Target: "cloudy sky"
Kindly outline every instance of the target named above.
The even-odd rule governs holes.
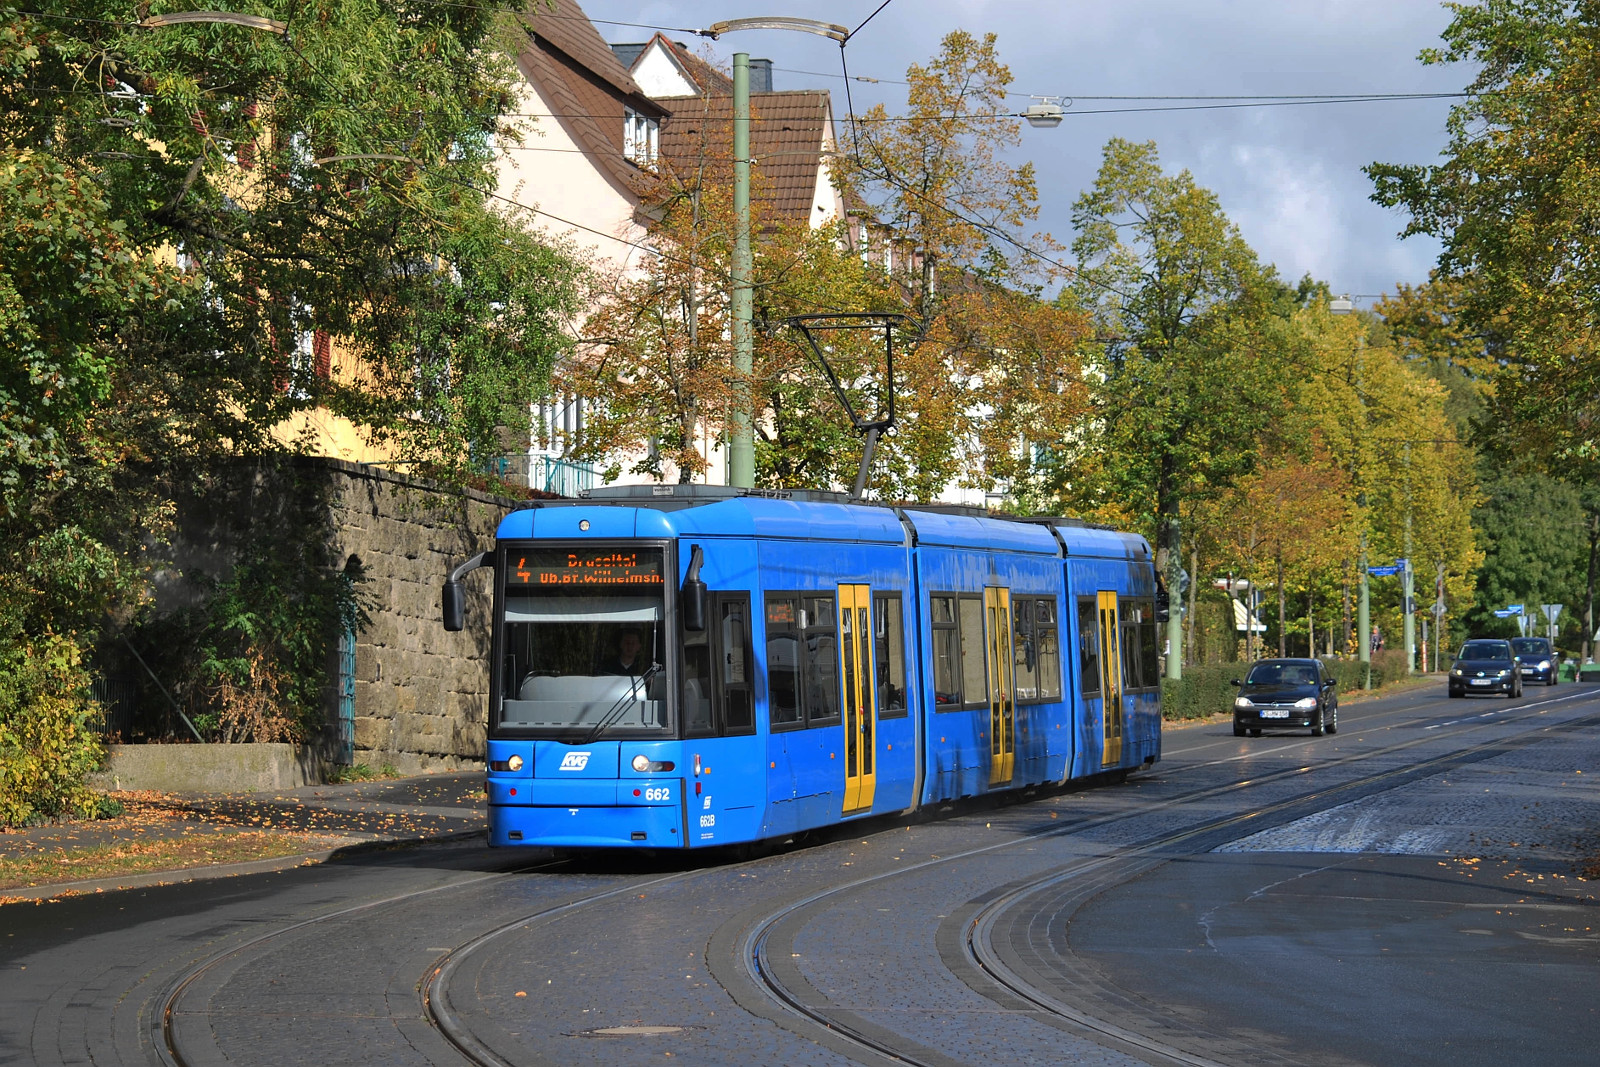
[[[936,53],[942,36],[954,29],[997,33],[1000,56],[1013,71],[1015,91],[1071,97],[1066,120],[1055,130],[1025,129],[1022,154],[1036,163],[1043,201],[1041,225],[1065,245],[1072,241],[1071,204],[1093,180],[1104,143],[1112,137],[1156,141],[1166,170],[1185,168],[1216,194],[1253,247],[1290,282],[1308,272],[1340,291],[1360,295],[1391,291],[1395,283],[1424,281],[1438,249],[1429,238],[1397,239],[1404,218],[1372,203],[1361,167],[1373,161],[1427,163],[1439,158],[1449,100],[1433,100],[1086,114],[1095,110],[1192,106],[1206,101],[1096,100],[1092,97],[1349,94],[1459,91],[1472,73],[1463,67],[1424,67],[1415,59],[1422,48],[1436,45],[1449,13],[1432,0],[1124,0],[1111,3],[1056,0],[892,0],[848,44],[849,73],[887,79],[879,84],[851,83],[857,111],[882,100],[893,114],[903,108],[905,87],[888,82]],[[644,41],[653,27],[693,29],[723,19],[760,15],[798,15],[858,27],[882,0],[578,0],[608,41]],[[830,88],[841,119],[845,109],[839,47],[823,38],[790,32],[752,31],[709,42],[678,35],[725,63],[736,49],[773,60],[777,88]]]

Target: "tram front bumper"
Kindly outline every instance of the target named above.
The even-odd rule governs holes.
[[[681,797],[682,780],[598,780],[555,782],[525,779],[515,782],[489,780],[489,843],[491,847],[534,846],[573,848],[683,848]]]

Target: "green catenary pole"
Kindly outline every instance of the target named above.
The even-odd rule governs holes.
[[[729,429],[730,443],[728,482],[730,486],[749,488],[754,486],[754,462],[751,420],[750,378],[753,362],[753,329],[752,259],[750,241],[749,56],[741,51],[733,56],[733,152],[735,236],[732,264],[732,337],[734,352],[735,393]]]

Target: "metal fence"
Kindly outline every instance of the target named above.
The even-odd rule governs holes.
[[[131,736],[139,705],[139,688],[136,681],[129,677],[95,677],[90,689],[93,699],[102,707],[102,715],[94,725],[103,734],[110,737],[125,739]]]

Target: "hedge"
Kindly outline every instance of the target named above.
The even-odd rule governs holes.
[[[1183,720],[1204,718],[1213,714],[1230,712],[1236,691],[1230,681],[1243,678],[1249,667],[1247,663],[1220,663],[1186,667],[1180,680],[1162,679],[1162,707],[1164,720]],[[1371,686],[1375,689],[1404,677],[1406,673],[1405,653],[1399,649],[1374,653],[1371,663]],[[1362,690],[1364,668],[1360,661],[1352,659],[1323,659],[1324,667],[1336,681],[1341,692]]]

